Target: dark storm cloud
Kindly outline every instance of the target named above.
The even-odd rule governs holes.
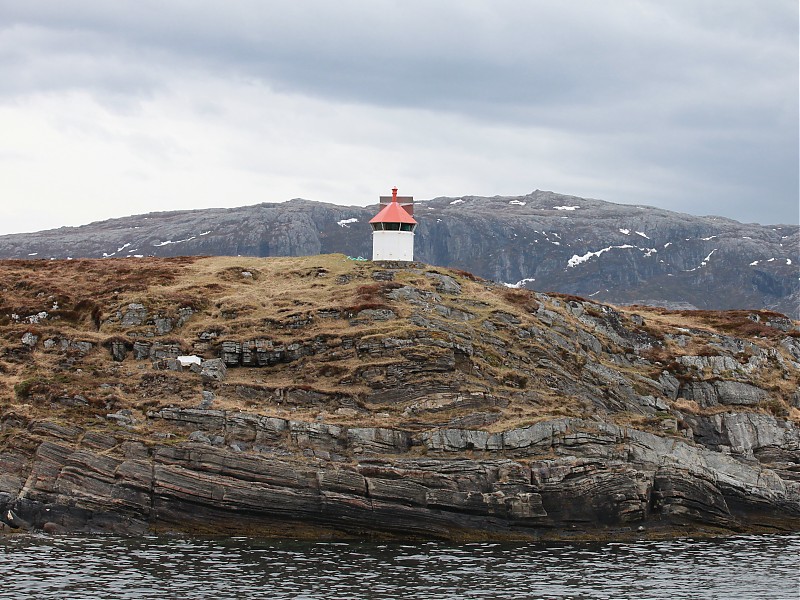
[[[707,23],[699,16],[639,3],[563,3],[541,2],[458,3],[370,2],[235,3],[223,8],[200,3],[7,3],[2,9],[6,16],[3,37],[11,35],[11,65],[61,56],[66,64],[72,59],[78,82],[86,81],[82,69],[90,60],[99,62],[116,57],[123,72],[106,84],[114,89],[129,68],[132,80],[141,81],[140,65],[200,66],[226,74],[261,78],[274,85],[325,97],[382,104],[462,111],[472,115],[527,120],[542,108],[564,109],[606,103],[645,100],[657,107],[665,105],[661,90],[683,88],[683,93],[668,100],[678,109],[684,101],[692,107],[703,89],[746,87],[781,76],[783,53],[795,50],[780,44],[797,26],[785,4],[771,3],[768,10],[742,4],[729,31],[724,21]],[[781,7],[787,22],[774,17],[759,26],[755,15],[764,19]],[[50,82],[51,71],[32,81],[33,85]],[[738,33],[733,26],[749,29]],[[638,114],[648,114],[647,105]]]
[[[603,148],[605,170],[630,178],[650,169],[668,170],[672,180],[652,185],[641,200],[678,210],[723,214],[746,220],[797,221],[798,119],[797,3],[793,0],[758,3],[728,0],[717,2],[386,2],[136,2],[1,2],[0,58],[5,66],[0,91],[7,98],[32,92],[82,88],[98,96],[137,98],[169,85],[174,74],[197,70],[225,78],[254,79],[276,90],[334,101],[458,114],[472,121],[579,135]],[[774,199],[755,208],[754,196]]]

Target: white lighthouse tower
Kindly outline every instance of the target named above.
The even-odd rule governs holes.
[[[414,233],[417,223],[413,217],[413,197],[403,198],[397,198],[397,187],[393,187],[390,202],[388,197],[381,197],[381,201],[384,206],[378,214],[369,222],[373,231],[373,261],[413,261]]]

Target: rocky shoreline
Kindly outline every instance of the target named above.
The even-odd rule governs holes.
[[[347,538],[361,536],[450,539],[589,539],[610,536],[658,536],[800,529],[800,469],[784,459],[797,456],[800,429],[770,417],[727,413],[720,418],[721,432],[734,446],[734,455],[716,452],[679,439],[587,420],[563,418],[496,433],[478,430],[438,429],[415,434],[397,429],[340,426],[202,409],[163,409],[147,416],[188,432],[190,441],[173,444],[43,422],[28,424],[30,434],[44,437],[31,456],[2,452],[2,490],[0,502],[4,522],[11,526],[53,532],[73,531],[142,534],[149,530],[301,537]],[[4,430],[25,425],[8,417],[3,422]]]
[[[418,265],[382,265],[321,256],[298,259],[161,259],[143,263],[150,271],[127,270],[127,262],[99,261],[57,265],[46,263],[4,265],[6,286],[0,297],[0,530],[144,534],[150,532],[319,538],[394,538],[476,540],[594,539],[800,531],[800,338],[796,322],[771,311],[697,312],[615,308],[581,299],[508,289],[466,274]],[[91,271],[97,290],[90,302],[72,270]]]

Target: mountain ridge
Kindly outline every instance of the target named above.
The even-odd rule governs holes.
[[[424,262],[463,269],[489,279],[539,290],[575,294],[617,304],[645,304],[704,309],[765,308],[800,317],[800,284],[797,277],[800,260],[800,226],[744,224],[725,217],[689,215],[652,207],[619,204],[538,190],[523,196],[481,196],[441,197],[417,202],[416,258]],[[282,203],[263,203],[236,208],[166,211],[96,222],[75,228],[62,228],[43,232],[0,236],[0,258],[39,258],[206,255],[295,256],[334,252],[367,257],[371,256],[371,235],[367,223],[378,207],[342,206],[298,199]]]

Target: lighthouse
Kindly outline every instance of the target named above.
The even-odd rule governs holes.
[[[397,197],[397,187],[393,187],[392,192],[392,197],[381,197],[381,203],[383,207],[377,215],[369,221],[373,232],[373,261],[413,261],[414,233],[417,223],[413,217],[413,197]]]

